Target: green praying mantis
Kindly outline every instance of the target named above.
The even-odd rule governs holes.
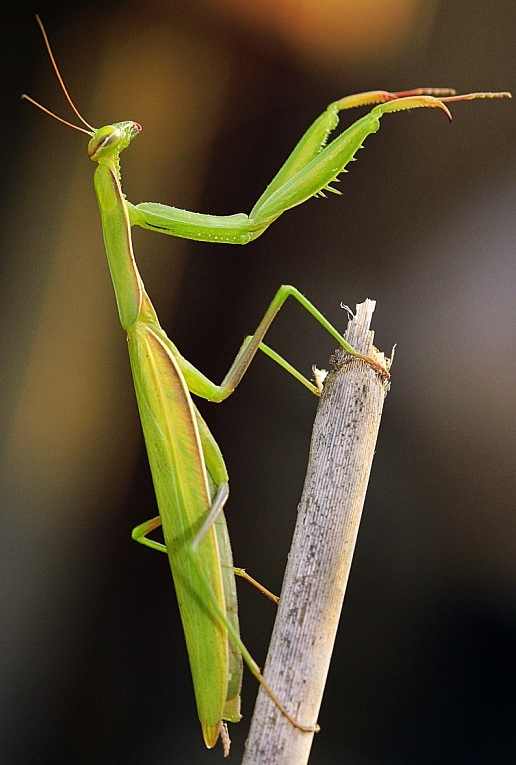
[[[308,733],[319,729],[315,722],[303,723],[293,717],[265,682],[258,667],[240,639],[237,611],[235,572],[252,579],[234,566],[223,509],[228,497],[228,474],[220,449],[193,402],[192,394],[218,403],[234,392],[258,349],[273,359],[318,396],[319,389],[262,341],[270,325],[288,296],[295,298],[351,356],[370,364],[381,376],[389,374],[376,360],[360,355],[300,292],[288,284],[280,287],[253,335],[246,337],[221,385],[214,384],[179,353],[160,325],[137,268],[133,254],[131,228],[135,225],[165,234],[211,242],[246,244],[261,235],[283,212],[327,191],[338,193],[331,185],[352,159],[367,136],[378,131],[383,114],[425,107],[440,109],[451,119],[446,102],[503,97],[509,93],[472,93],[462,96],[449,89],[424,89],[395,92],[375,91],[349,96],[332,103],[309,128],[248,215],[213,216],[190,212],[156,203],[131,204],[121,190],[120,154],[142,130],[137,122],[125,121],[95,129],[79,113],[68,93],[56,63],[43,24],[37,19],[62,92],[84,128],[62,119],[25,94],[25,98],[61,122],[88,135],[88,157],[98,163],[93,179],[101,217],[102,229],[121,325],[126,332],[134,386],[160,515],[132,530],[133,539],[168,555],[184,630],[199,717],[206,747],[213,747],[220,735],[226,755],[230,749],[226,723],[239,721],[243,660],[291,724]],[[329,135],[337,126],[341,110],[373,104],[373,109],[328,144]],[[165,544],[147,536],[161,525]]]

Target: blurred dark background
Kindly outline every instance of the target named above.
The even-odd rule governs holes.
[[[3,12],[1,263],[2,357],[0,725],[0,765],[145,765],[222,762],[222,752],[204,750],[167,559],[131,542],[130,529],[156,511],[134,400],[124,338],[118,322],[103,249],[85,137],[64,128],[18,99],[23,91],[70,119],[33,16],[41,14],[68,88],[87,120],[98,126],[125,118],[140,121],[144,131],[122,158],[124,189],[130,201],[159,201],[216,214],[248,211],[310,122],[334,99],[363,90],[442,86],[468,90],[515,90],[516,7],[513,0],[374,1],[316,0],[307,3],[224,0],[99,4],[24,2]],[[136,258],[163,324],[185,355],[214,380],[222,379],[244,335],[253,329],[280,283],[294,283],[339,327],[347,317],[338,304],[376,299],[376,343],[383,351],[398,348],[345,606],[311,761],[314,765],[508,764],[516,762],[516,495],[514,459],[515,391],[515,122],[514,101],[457,103],[452,126],[434,110],[388,115],[340,184],[344,197],[311,201],[281,218],[262,238],[245,248],[192,243],[135,231]],[[235,396],[220,406],[200,404],[230,467],[232,496],[226,510],[236,562],[278,592],[301,491],[316,401],[266,358],[258,358]],[[296,305],[285,306],[269,341],[309,375],[311,364],[326,365],[334,344]],[[275,609],[247,586],[240,586],[241,627],[245,642],[263,664]],[[232,762],[239,762],[257,688],[246,674],[241,725],[232,727]],[[344,126],[359,114],[342,114]]]

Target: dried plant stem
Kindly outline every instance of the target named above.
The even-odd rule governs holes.
[[[372,367],[341,352],[336,353],[337,366],[327,377],[314,425],[307,473],[275,625],[264,673],[266,681],[295,719],[304,725],[313,726],[317,721],[353,554],[384,402],[389,385]],[[264,691],[260,688],[242,765],[304,765],[308,760],[314,734],[295,729],[278,710]],[[367,300],[357,307],[357,314],[349,323],[345,337],[358,351],[386,362],[373,346],[373,334],[369,329],[375,302]]]

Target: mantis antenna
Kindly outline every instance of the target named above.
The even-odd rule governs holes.
[[[59,83],[67,101],[73,111],[79,119],[89,130],[76,125],[55,114],[31,97],[26,94],[22,94],[21,98],[27,100],[44,112],[58,121],[74,129],[89,135],[95,132],[95,128],[88,123],[82,116],[78,110],[68,92],[58,67],[45,29],[40,17],[36,15],[37,22],[41,30],[48,53]]]

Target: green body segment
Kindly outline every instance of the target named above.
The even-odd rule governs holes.
[[[231,552],[225,519],[222,512],[203,538],[196,553],[192,553],[192,544],[210,511],[213,497],[209,487],[214,485],[207,472],[197,422],[195,409],[180,370],[160,331],[140,320],[127,330],[128,344],[135,389],[162,524],[163,532],[185,635],[198,711],[206,744],[213,747],[219,735],[221,719],[238,722],[242,671],[241,655],[230,650],[227,630],[206,594],[206,587],[210,588],[222,611],[230,618],[236,615],[236,589]]]
[[[222,511],[193,553],[193,543],[212,506],[212,501],[219,484],[227,481],[227,472],[220,452],[194,405],[175,354],[176,350],[160,326],[151,302],[146,294],[133,257],[129,220],[118,178],[111,167],[101,163],[95,173],[95,187],[100,208],[105,245],[122,325],[126,331],[134,385],[163,531],[185,635],[199,717],[207,746],[213,746],[219,737],[222,720],[237,722],[240,718],[240,690],[242,679],[242,657],[230,642],[220,612],[226,615],[238,633],[236,587],[229,537]],[[216,610],[207,594],[207,587],[218,606]]]
[[[126,330],[139,319],[144,288],[135,263],[132,246],[132,240],[128,215],[120,187],[120,183],[109,166],[100,163],[94,173],[94,186],[101,215],[103,236],[108,263],[114,288],[121,326]]]

